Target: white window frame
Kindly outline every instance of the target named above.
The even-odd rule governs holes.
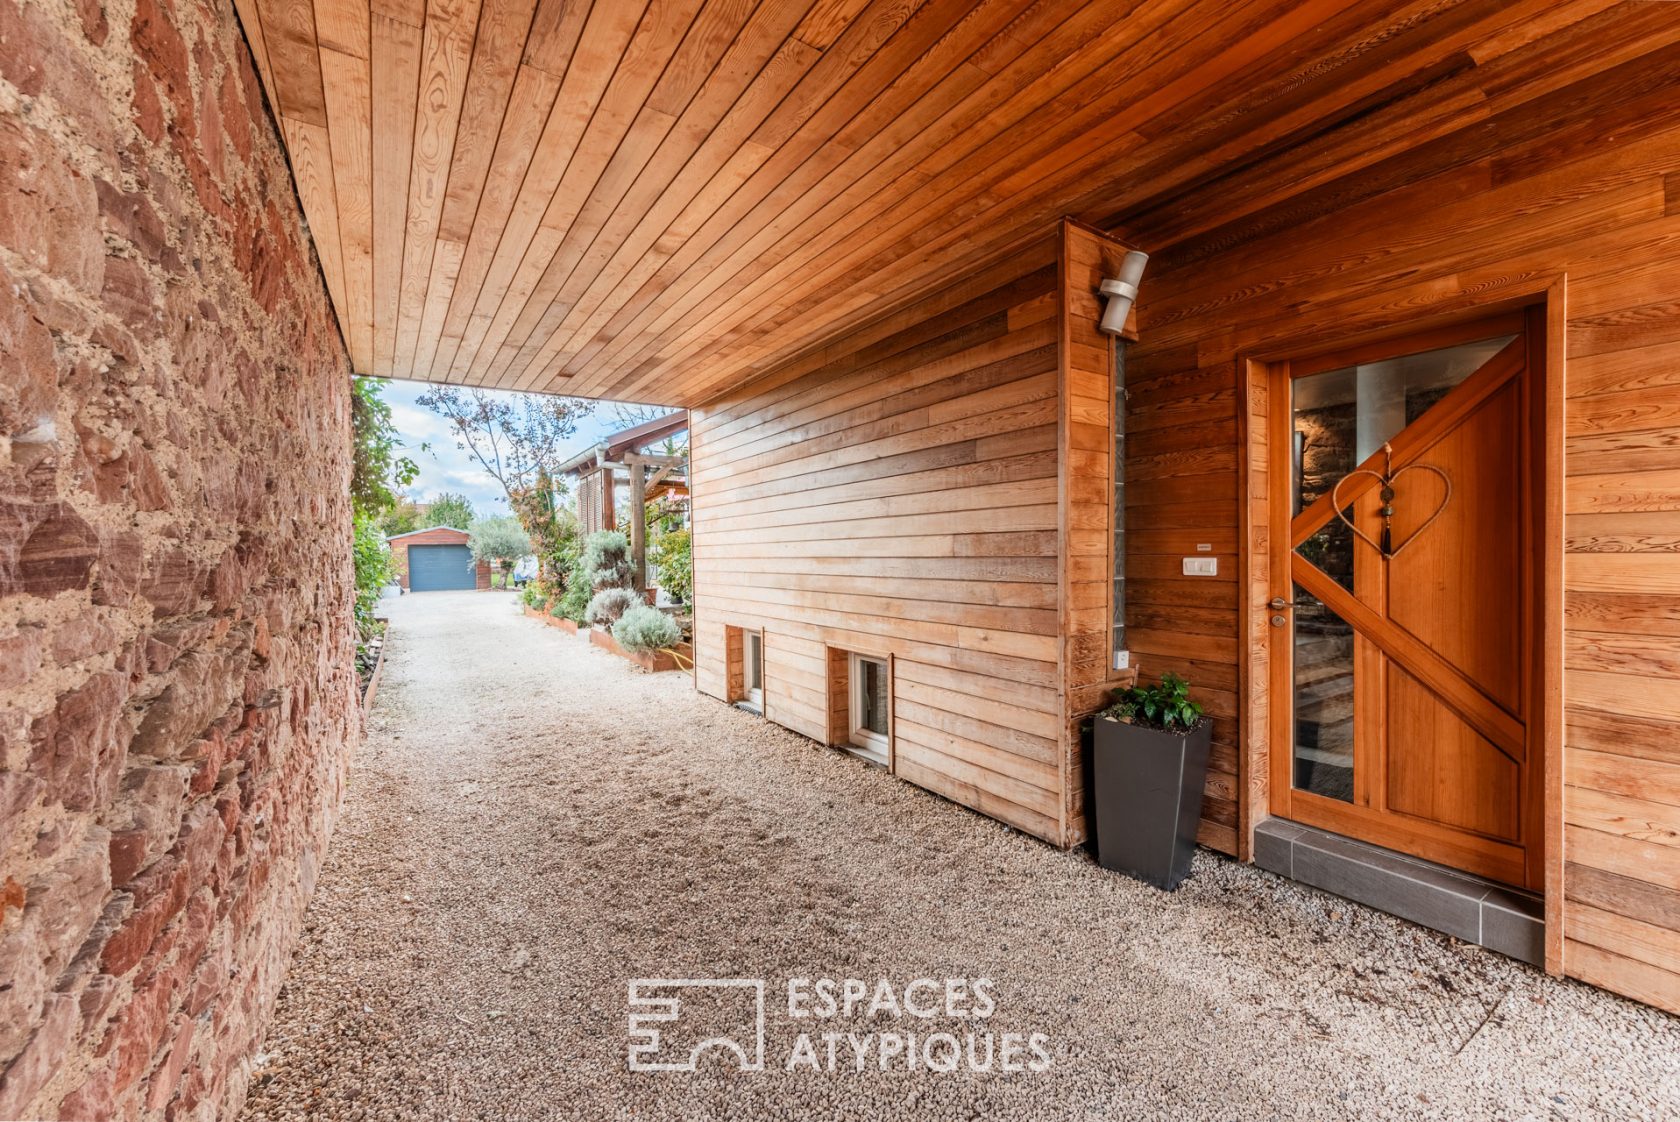
[[[851,746],[864,756],[886,765],[890,758],[890,730],[892,726],[893,695],[890,659],[848,651],[848,739]],[[864,676],[861,669],[861,663],[872,663],[879,667],[886,684],[887,718],[888,734],[881,734],[862,726]]]
[[[742,670],[743,700],[762,713],[763,708],[764,652],[764,632],[757,630],[743,629],[741,634],[742,650]],[[756,649],[757,655],[756,663],[753,656]]]

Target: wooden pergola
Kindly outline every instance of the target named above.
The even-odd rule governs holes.
[[[619,475],[628,478],[630,511],[641,512],[650,498],[662,493],[686,492],[686,457],[648,453],[646,447],[688,429],[689,413],[680,410],[621,431],[563,464],[559,473],[576,478],[577,513],[583,533],[616,529],[616,489]],[[629,518],[634,587],[639,591],[646,589],[646,521],[642,516]]]

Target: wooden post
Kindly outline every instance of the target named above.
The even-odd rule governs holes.
[[[633,570],[633,587],[638,592],[644,592],[647,586],[645,497],[646,469],[644,463],[634,460],[628,464],[631,488],[629,510],[631,547]]]
[[[600,487],[601,516],[600,520],[601,529],[611,530],[616,528],[616,518],[614,484],[614,475],[611,467],[603,467],[599,469]]]

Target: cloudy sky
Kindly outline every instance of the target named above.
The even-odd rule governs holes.
[[[394,425],[402,437],[405,453],[420,465],[420,473],[407,495],[421,502],[443,491],[466,494],[478,514],[506,514],[508,509],[502,490],[493,477],[483,470],[465,449],[458,449],[446,420],[415,402],[429,388],[425,383],[390,380],[382,382],[384,400],[391,405]],[[567,457],[596,443],[605,435],[626,426],[615,417],[612,405],[603,402],[593,413],[584,419],[564,450]]]

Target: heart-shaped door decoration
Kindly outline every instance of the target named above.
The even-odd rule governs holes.
[[[1409,464],[1396,471],[1392,467],[1392,449],[1385,443],[1383,450],[1385,457],[1385,469],[1380,473],[1371,469],[1356,469],[1341,478],[1332,490],[1332,508],[1335,516],[1347,526],[1353,534],[1367,543],[1385,558],[1391,559],[1416,540],[1445,510],[1450,501],[1452,490],[1452,480],[1442,468],[1427,464]],[[1394,510],[1395,484],[1403,475],[1414,471],[1432,473],[1442,481],[1444,490],[1438,506],[1405,540],[1396,545],[1392,542],[1391,526]],[[1343,512],[1343,505],[1339,500],[1340,487],[1350,479],[1361,474],[1379,481],[1382,505],[1383,528],[1381,541],[1375,540],[1358,528]]]

